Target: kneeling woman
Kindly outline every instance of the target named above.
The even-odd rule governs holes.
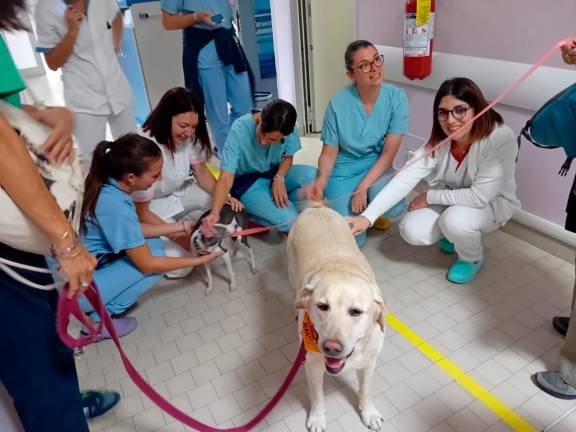
[[[240,200],[253,220],[263,225],[278,225],[280,232],[288,232],[298,214],[296,203],[304,198],[300,196],[301,188],[313,181],[316,175],[316,169],[310,166],[298,165],[293,166],[293,156],[301,147],[300,139],[295,128],[296,122],[296,110],[291,104],[283,100],[277,99],[266,105],[262,111],[244,115],[234,122],[221,153],[221,171],[213,198],[213,207],[209,216],[204,219],[204,224],[207,235],[211,233],[213,224],[218,221],[220,211],[229,193]]]
[[[448,271],[447,279],[455,283],[467,283],[473,280],[485,261],[482,243],[482,236],[504,225],[521,205],[516,197],[515,166],[518,149],[515,134],[510,128],[504,125],[501,115],[491,109],[470,125],[469,120],[488,105],[477,84],[466,78],[454,78],[443,83],[439,89],[434,100],[433,125],[430,139],[376,197],[364,212],[359,216],[349,218],[355,235],[365,231],[377,218],[410,192],[422,178],[428,183],[430,189],[413,199],[400,225],[400,233],[404,240],[413,245],[430,245],[438,242],[441,249],[447,253],[457,253],[458,258]],[[433,147],[453,133],[456,133],[450,143],[432,151]]]
[[[164,272],[195,266],[212,261],[217,255],[178,258],[165,256],[162,241],[158,236],[175,236],[190,230],[191,223],[140,224],[135,205],[130,194],[136,191],[148,190],[161,176],[163,161],[161,151],[153,141],[135,134],[127,134],[113,142],[102,141],[95,149],[89,173],[86,179],[84,201],[82,209],[81,241],[89,252],[97,258],[98,262],[94,277],[109,314],[120,314],[136,302],[138,298],[157,283]],[[83,298],[81,304],[84,312],[92,312],[92,306]]]

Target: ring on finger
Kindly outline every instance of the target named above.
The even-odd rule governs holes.
[[[85,287],[89,287],[90,285],[90,283],[85,281],[81,281],[83,280],[79,281],[80,286]]]

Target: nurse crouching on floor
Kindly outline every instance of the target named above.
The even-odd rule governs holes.
[[[279,98],[267,104],[262,111],[244,115],[234,122],[221,153],[221,173],[214,192],[212,212],[203,220],[203,229],[206,235],[210,235],[214,232],[213,225],[219,221],[220,211],[229,194],[240,200],[253,220],[264,225],[278,225],[277,230],[287,233],[298,215],[297,203],[305,200],[301,193],[302,187],[313,181],[316,175],[316,169],[310,166],[300,165],[293,165],[293,156],[302,147],[296,126],[296,110],[291,104]]]
[[[383,213],[408,194],[423,179],[429,184],[428,190],[418,195],[411,203],[400,224],[400,233],[404,240],[413,245],[430,245],[438,242],[442,251],[451,254],[455,253],[459,256],[447,273],[447,280],[456,283],[468,283],[474,279],[484,263],[485,259],[481,237],[506,224],[520,204],[516,196],[515,168],[518,146],[514,132],[504,124],[500,114],[491,109],[470,125],[470,120],[488,105],[478,86],[468,78],[454,78],[443,82],[434,99],[432,132],[427,144],[420,148],[401,170],[376,197],[361,215],[349,218],[354,234],[363,233]],[[431,152],[431,149],[454,132],[451,142]]]
[[[162,153],[157,144],[147,138],[134,134],[128,134],[112,142],[104,141],[98,144],[94,152],[91,167],[85,183],[85,192],[82,210],[81,239],[87,250],[97,258],[97,265],[94,277],[107,310],[112,315],[120,315],[137,302],[140,297],[157,283],[164,272],[190,267],[211,262],[222,253],[217,253],[199,257],[165,257],[161,236],[170,236],[184,233],[189,237],[192,224],[184,221],[175,223],[151,224],[140,224],[135,205],[130,194],[136,191],[146,190],[162,177]],[[83,297],[80,302],[84,312],[94,312],[92,307]],[[130,325],[135,326],[134,320]]]
[[[384,59],[372,43],[365,40],[358,40],[348,46],[344,56],[347,76],[352,82],[336,94],[331,100],[326,110],[321,135],[323,146],[318,163],[318,177],[308,191],[309,198],[321,200],[323,196],[328,200],[328,205],[344,216],[361,213],[374,198],[379,191],[389,182],[394,172],[392,164],[408,127],[408,103],[405,91],[390,84],[384,84]],[[394,206],[386,210],[384,216],[392,218],[402,215],[406,207],[404,200],[400,199]],[[364,244],[366,240],[366,234],[362,233],[357,236],[357,243]],[[390,223],[382,219],[382,223],[386,228]]]

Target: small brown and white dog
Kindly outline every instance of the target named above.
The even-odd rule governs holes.
[[[231,237],[230,235],[236,232],[247,229],[249,225],[249,218],[247,213],[244,209],[236,213],[229,204],[225,204],[220,213],[220,218],[218,223],[214,224],[215,232],[213,236],[208,237],[203,234],[201,228],[202,221],[211,211],[205,212],[199,219],[192,231],[191,240],[191,247],[192,253],[196,256],[209,254],[218,250],[224,252],[223,258],[225,262],[230,278],[229,288],[231,292],[237,285],[234,270],[232,266],[232,257],[236,255],[240,248],[241,243],[248,249],[250,256],[250,265],[251,271],[254,275],[256,271],[254,256],[252,249],[248,242],[248,236]],[[213,279],[210,264],[204,264],[208,278],[208,284],[204,291],[207,296],[213,292]]]
[[[326,427],[326,420],[323,387],[324,372],[335,375],[347,370],[356,369],[359,382],[359,408],[363,423],[372,430],[380,430],[384,420],[372,401],[370,395],[370,387],[377,359],[383,345],[386,311],[384,301],[368,261],[360,251],[347,223],[343,217],[331,209],[317,205],[303,211],[291,229],[288,238],[288,267],[290,283],[296,292],[295,305],[298,311],[300,329],[305,320],[309,326],[310,320],[315,330],[317,352],[309,350],[306,355],[305,368],[311,401],[311,406],[306,425],[311,432],[323,432]]]

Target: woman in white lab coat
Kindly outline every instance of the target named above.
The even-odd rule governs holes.
[[[216,180],[208,168],[206,162],[213,155],[208,135],[205,117],[200,104],[191,91],[181,87],[176,87],[166,92],[144,123],[142,127],[145,134],[157,143],[163,155],[164,163],[162,170],[162,178],[149,189],[132,195],[137,207],[141,223],[157,224],[182,220],[195,220],[212,206],[212,193],[216,184]],[[190,249],[189,237],[182,236],[174,239],[178,245],[171,241],[165,241],[166,255],[171,256],[182,256]],[[236,211],[244,207],[238,200],[231,197],[227,200]],[[169,276],[181,277],[189,271],[184,272],[170,273]]]
[[[122,32],[122,15],[115,0],[102,0],[89,2],[88,0],[44,0],[37,3],[35,14],[38,36],[37,51],[42,52],[50,69],[55,70],[62,69],[62,78],[66,105],[75,113],[75,126],[74,133],[87,166],[97,143],[105,139],[107,122],[114,138],[136,130],[132,93],[128,82],[122,71],[116,55],[119,50]]]

